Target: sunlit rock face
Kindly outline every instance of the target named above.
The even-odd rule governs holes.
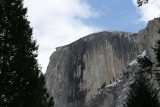
[[[126,78],[122,75],[124,74],[124,70],[129,63],[145,50],[146,50],[151,57],[152,61],[155,61],[154,54],[152,47],[154,47],[156,39],[160,39],[160,35],[157,33],[160,23],[160,19],[155,19],[149,22],[147,28],[143,30],[138,33],[132,33],[117,31],[105,31],[92,34],[78,40],[66,46],[61,47],[57,48],[55,52],[51,55],[49,64],[47,69],[46,76],[46,85],[49,90],[49,93],[54,97],[55,107],[86,107],[84,106],[91,107],[93,106],[98,107],[115,107],[116,103],[116,98],[118,98],[120,92],[120,88],[112,89],[115,96],[108,93],[106,94],[101,94],[101,97],[104,97],[99,105],[93,105],[96,101],[94,100],[97,95],[104,84],[107,85],[111,84],[121,77]],[[106,103],[105,98],[108,98]],[[119,87],[123,87],[120,84]]]
[[[130,86],[140,74],[143,75],[150,80],[150,82],[154,84],[154,87],[158,93],[158,97],[160,102],[160,81],[157,81],[157,78],[160,78],[160,75],[158,75],[154,73],[148,73],[144,71],[140,70],[141,68],[139,65],[138,60],[139,58],[143,58],[145,55],[145,57],[149,57],[148,55],[150,54],[146,50],[142,52],[142,54],[137,56],[133,61],[129,63],[124,71],[124,74],[114,82],[111,84],[106,86],[99,90],[99,91],[95,96],[95,97],[90,100],[86,105],[86,107],[124,107],[124,105],[128,97],[127,95],[130,89]],[[160,67],[156,68],[159,69],[160,69]]]

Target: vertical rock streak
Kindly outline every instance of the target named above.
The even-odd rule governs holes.
[[[150,48],[155,45],[155,41],[160,38],[159,34],[155,31],[158,31],[157,25],[160,25],[160,19],[157,18],[149,22],[147,28],[143,30],[141,30],[138,34],[118,31],[105,31],[92,34],[78,40],[66,46],[61,47],[57,48],[55,52],[51,55],[50,62],[47,69],[46,76],[46,85],[49,90],[49,93],[54,96],[55,103],[55,107],[80,107],[87,106],[87,104],[91,103],[97,94],[101,89],[102,85],[104,84],[108,85],[114,82],[121,76],[123,76],[123,72],[128,63],[135,59],[137,55],[141,54],[145,50],[149,51],[149,55],[154,56],[154,51]],[[96,105],[91,104],[90,107],[102,107],[108,105],[108,107],[115,107],[115,101],[114,99],[118,98],[119,88],[113,89],[110,90],[107,95],[101,95],[101,104]],[[155,61],[154,57],[151,57],[152,61]],[[106,104],[105,100],[107,98],[108,102]],[[95,101],[92,103],[96,103]],[[122,86],[119,87],[122,88]]]

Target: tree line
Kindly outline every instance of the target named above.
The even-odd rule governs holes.
[[[136,78],[134,82],[130,85],[130,88],[128,93],[126,103],[125,101],[124,107],[160,107],[160,104],[158,95],[160,91],[156,86],[155,88],[155,83],[150,81],[151,80],[147,78],[145,74],[150,75],[151,75],[151,79],[154,79],[152,78],[153,74],[155,77],[153,78],[157,81],[155,82],[159,82],[160,76],[160,70],[156,68],[159,67],[160,67],[160,41],[159,39],[156,43],[155,47],[153,48],[156,55],[157,63],[159,64],[156,64],[149,60],[146,56],[142,58],[139,58],[138,61],[140,68],[140,72],[139,76],[135,77]],[[158,87],[160,84],[160,83],[158,83]],[[159,31],[158,33],[160,34]]]
[[[156,81],[159,82],[160,74],[160,70],[157,70],[157,67],[160,67],[160,40],[157,40],[156,43],[155,47],[153,47],[154,51],[156,55],[156,59],[158,64],[156,64],[151,61],[146,57],[140,58],[139,57],[138,62],[140,65],[141,70],[140,68],[142,74],[139,74],[139,75],[135,80],[130,86],[130,87],[129,91],[127,95],[127,99],[125,103],[124,101],[124,107],[160,107],[159,96],[158,98],[159,91],[160,90],[156,88],[153,82],[151,84],[151,81],[147,78],[146,77],[144,73],[150,74],[152,79],[152,77],[153,73],[156,77]],[[137,0],[138,7],[139,7],[149,2],[148,0]],[[156,32],[160,34],[160,30]],[[160,83],[159,84],[160,86]]]
[[[32,28],[30,27],[30,23],[27,19],[27,8],[24,8],[23,4],[23,0],[0,0],[0,107],[49,107],[53,106],[53,98],[49,96],[45,87],[45,80],[44,76],[41,71],[41,69],[36,59],[38,55],[37,50],[38,50],[38,46],[32,35]]]
[[[23,0],[0,0],[0,106],[3,107],[50,107],[54,105],[53,98],[49,95],[45,86],[45,80],[44,76],[41,71],[41,69],[36,59],[38,55],[37,50],[38,50],[38,46],[32,35],[32,28],[30,27],[30,23],[27,19],[27,8],[24,8],[23,4]],[[129,98],[126,104],[127,107],[159,107],[157,100],[157,95],[152,87],[146,78],[140,76],[131,86],[132,92],[131,90],[129,95],[128,93]],[[130,106],[130,104],[137,104],[136,102],[138,98],[142,98],[143,100],[146,98],[148,99],[143,102],[148,102],[151,100],[150,106]],[[157,60],[160,64],[160,41],[158,41],[155,50],[157,56]],[[144,5],[142,4],[148,3],[148,0],[137,0],[138,7]],[[145,90],[142,95],[148,95],[147,97],[138,95],[142,92],[141,89]],[[144,101],[137,103],[140,104]],[[144,63],[147,64],[149,63]],[[137,86],[142,86],[140,87]]]

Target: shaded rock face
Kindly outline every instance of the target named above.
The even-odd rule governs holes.
[[[155,19],[152,21],[150,21],[146,29],[143,30],[138,33],[132,33],[117,31],[105,31],[92,34],[78,40],[66,46],[61,47],[57,48],[55,52],[51,55],[49,64],[47,69],[46,76],[46,85],[51,95],[54,96],[55,107],[83,107],[87,106],[92,107],[115,107],[115,99],[118,98],[120,91],[119,91],[123,85],[119,85],[119,88],[112,88],[110,93],[104,94],[99,97],[102,97],[100,105],[93,105],[95,101],[94,102],[95,97],[104,84],[108,85],[111,84],[121,77],[126,78],[123,75],[124,70],[128,63],[135,59],[137,55],[141,54],[144,50],[148,50],[149,55],[154,56],[150,58],[155,62],[154,53],[152,49],[150,48],[155,46],[155,40],[160,39],[160,35],[157,33],[158,29],[157,25],[160,25],[160,19]],[[106,103],[105,99],[108,98]],[[109,94],[114,93],[116,94]]]

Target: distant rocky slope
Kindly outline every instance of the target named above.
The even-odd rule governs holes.
[[[92,34],[78,40],[68,45],[61,47],[57,48],[55,52],[51,55],[49,64],[47,69],[46,76],[46,85],[49,90],[49,93],[54,97],[55,107],[115,107],[121,107],[119,103],[122,101],[118,99],[122,97],[121,93],[124,88],[124,84],[127,83],[128,79],[124,73],[126,66],[135,59],[138,55],[142,54],[142,52],[146,51],[150,57],[152,61],[156,62],[154,53],[151,47],[155,47],[155,41],[160,39],[160,35],[157,32],[160,26],[160,18],[156,18],[148,23],[147,27],[143,30],[138,33],[131,33],[119,31],[105,31]],[[121,83],[116,88],[112,87],[109,87],[102,91],[103,86],[103,85],[107,85],[114,84],[116,81]],[[112,90],[107,92],[106,89]]]

